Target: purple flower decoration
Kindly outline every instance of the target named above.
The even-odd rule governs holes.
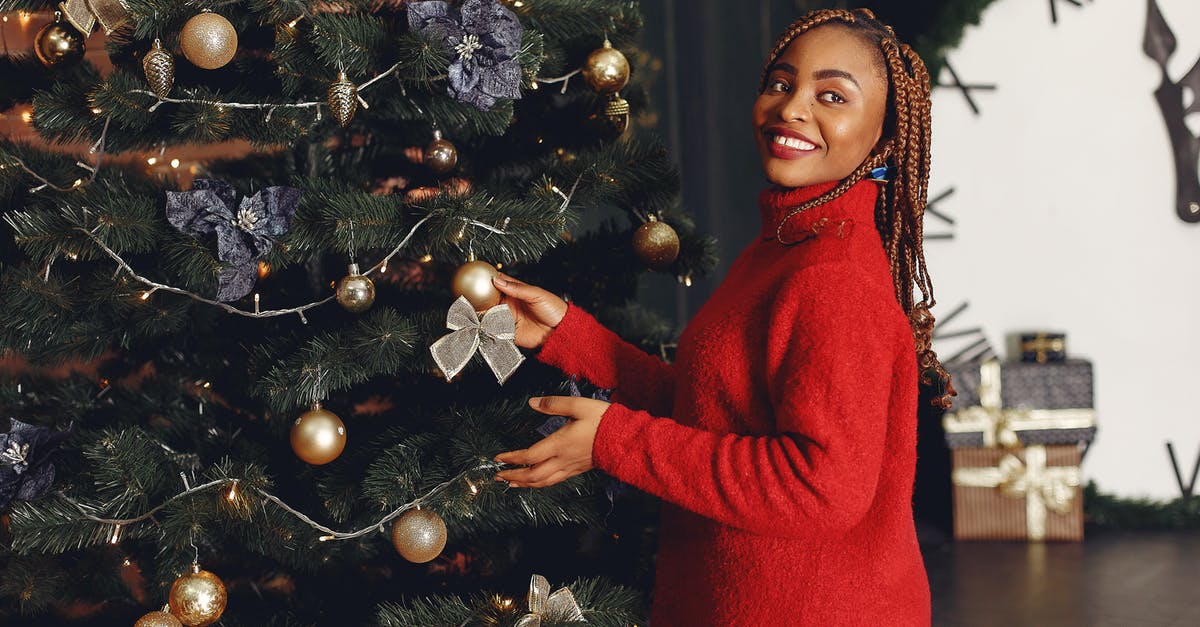
[[[64,431],[52,433],[50,429],[27,424],[11,418],[8,433],[0,433],[0,510],[5,509],[13,499],[28,501],[39,497],[49,489],[55,477],[55,470],[49,459],[58,443],[71,435],[73,426]]]
[[[166,215],[169,222],[183,233],[194,237],[216,232],[218,240],[218,257],[225,265],[218,278],[217,301],[235,301],[252,291],[257,278],[257,261],[272,249],[275,238],[287,232],[302,193],[299,189],[280,186],[266,188],[237,202],[235,189],[229,183],[208,179],[195,179],[192,190],[187,192],[167,192]]]
[[[457,100],[471,104],[483,111],[489,110],[499,98],[520,99],[521,68],[514,58],[521,46],[522,25],[514,13],[494,0],[465,0],[460,11],[441,0],[408,3],[408,18],[410,27],[428,39],[444,41],[456,57],[448,69],[448,93]]]

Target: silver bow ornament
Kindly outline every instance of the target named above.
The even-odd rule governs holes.
[[[564,586],[551,594],[549,581],[544,577],[536,574],[532,576],[527,600],[529,611],[516,622],[516,627],[540,627],[543,619],[549,622],[559,623],[566,622],[585,622],[582,612],[569,589]]]
[[[124,0],[64,0],[59,6],[65,18],[86,37],[90,34],[98,21],[107,36],[128,21],[129,13]]]
[[[466,298],[461,296],[452,305],[448,311],[446,325],[452,332],[437,340],[430,348],[433,358],[448,380],[453,379],[467,364],[476,351],[480,352],[501,385],[511,376],[525,359],[515,345],[515,319],[507,304],[497,305],[484,312],[481,318]]]

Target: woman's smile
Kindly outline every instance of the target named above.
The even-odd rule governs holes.
[[[820,147],[813,141],[802,133],[781,125],[774,125],[767,128],[764,133],[768,142],[768,149],[775,158],[784,159],[795,159],[815,153]]]

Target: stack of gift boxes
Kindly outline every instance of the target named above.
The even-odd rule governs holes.
[[[1062,335],[1032,334],[1021,337],[1021,360],[1001,362],[994,359],[949,367],[958,395],[943,421],[947,443],[951,450],[955,538],[963,540],[1083,540],[1081,460],[1096,431],[1091,362],[1067,358]]]

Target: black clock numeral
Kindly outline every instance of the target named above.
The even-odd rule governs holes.
[[[937,207],[938,203],[944,200],[954,194],[955,188],[951,187],[932,198],[927,201],[926,209],[926,213],[940,220],[953,229],[956,221],[950,216],[942,211]],[[948,232],[928,233],[924,234],[924,240],[949,240],[954,238],[953,230]]]
[[[946,326],[966,311],[969,306],[969,301],[963,301],[936,322],[932,338],[934,340],[943,340],[957,339],[961,342],[965,342],[964,346],[950,356],[941,359],[942,365],[951,366],[955,364],[986,360],[998,356],[981,327],[974,327],[957,330],[946,330]]]
[[[1058,2],[1066,2],[1077,8],[1082,8],[1084,3],[1079,0],[1049,0],[1049,5],[1052,24],[1057,24],[1059,20],[1058,15]]]
[[[975,91],[995,91],[998,87],[994,84],[972,84],[964,83],[947,58],[943,64],[951,79],[950,83],[937,82],[934,86],[939,88],[944,87],[956,88],[960,91],[974,115],[979,116],[981,112],[971,93]]]

